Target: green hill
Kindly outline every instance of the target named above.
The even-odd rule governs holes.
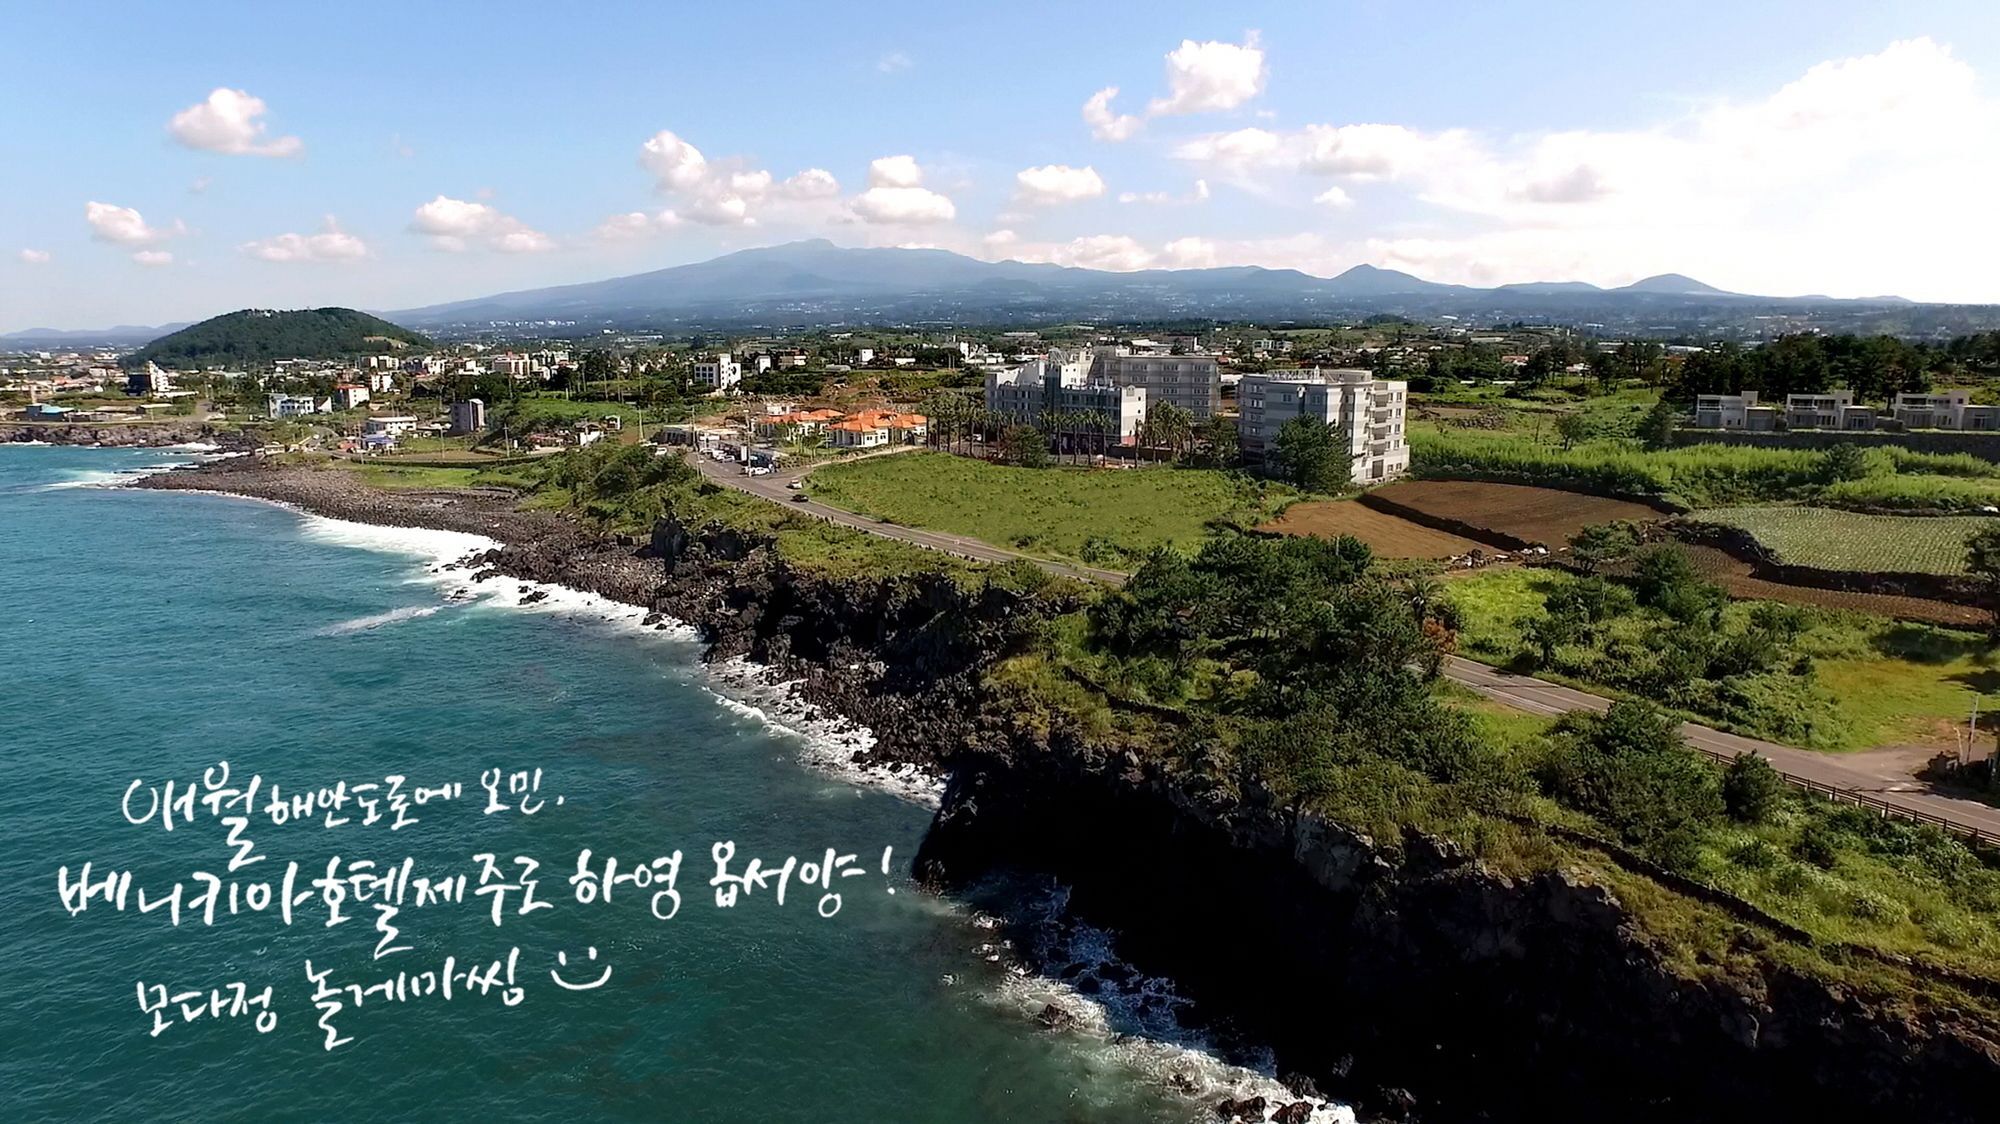
[[[193,369],[217,365],[232,366],[256,365],[287,358],[328,359],[432,346],[433,341],[422,335],[353,309],[333,307],[307,310],[243,310],[205,320],[150,342],[123,360],[128,367],[153,362],[168,368]]]

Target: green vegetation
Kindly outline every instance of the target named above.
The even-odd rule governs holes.
[[[1702,521],[1736,528],[1750,534],[1782,563],[1839,571],[1959,575],[1967,573],[1967,540],[1976,532],[2000,525],[2000,520],[1983,517],[1926,517],[1871,515],[1831,509],[1789,506],[1759,506],[1702,511]]]
[[[1412,470],[1420,475],[1587,488],[1617,495],[1662,498],[1694,507],[1731,506],[1779,500],[1812,501],[1831,505],[1926,511],[1966,510],[2000,502],[2000,467],[1971,457],[1930,455],[1902,449],[1837,446],[1831,451],[1703,444],[1654,450],[1624,440],[1592,440],[1567,448],[1541,443],[1517,433],[1454,428],[1431,430],[1411,429]]]
[[[1217,470],[1157,468],[1114,470],[1009,467],[940,453],[917,452],[857,460],[821,468],[806,480],[813,495],[832,504],[902,524],[959,533],[1030,553],[1114,568],[1133,564],[1159,545],[1195,548],[1218,522],[1250,526],[1266,520],[1295,495],[1281,486]]]
[[[1846,750],[1933,739],[1954,721],[1963,723],[1975,691],[1991,691],[2000,680],[2000,658],[1973,634],[1827,610],[1757,602],[1725,603],[1672,561],[1672,549],[1647,548],[1654,561],[1628,584],[1547,569],[1497,570],[1449,583],[1449,595],[1460,619],[1459,650],[1470,657],[1595,689],[1659,700],[1699,721],[1812,749]]]
[[[123,359],[125,366],[142,366],[148,362],[181,369],[198,369],[213,365],[243,366],[262,365],[281,358],[336,359],[362,354],[388,352],[410,346],[433,347],[431,339],[367,314],[344,308],[333,307],[296,311],[245,310],[214,317],[155,340]]]

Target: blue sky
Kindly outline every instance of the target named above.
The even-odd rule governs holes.
[[[940,12],[940,4],[546,5],[5,4],[0,15],[17,62],[0,108],[0,149],[9,182],[0,217],[0,330],[192,319],[239,307],[338,304],[387,309],[650,269],[805,236],[856,245],[936,245],[972,254],[1115,268],[1261,264],[1331,274],[1361,261],[1468,283],[1575,278],[1611,284],[1670,269],[1743,291],[1999,301],[2000,3],[1737,3],[1708,4],[1006,4]]]

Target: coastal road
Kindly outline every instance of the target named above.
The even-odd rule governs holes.
[[[1841,763],[1840,757],[1754,739],[1686,722],[1681,729],[1689,745],[1724,762],[1746,751],[1762,756],[1794,784],[1828,796],[2000,843],[2000,808],[1936,793],[1915,778],[1896,782]],[[701,472],[712,482],[783,504],[798,511],[879,536],[985,562],[1028,561],[1054,574],[1121,586],[1129,574],[1048,560],[995,546],[971,537],[892,524],[814,500],[797,502],[800,492],[788,486],[813,471],[809,468],[764,476],[744,476],[736,464],[693,456]],[[1509,673],[1455,655],[1445,658],[1443,677],[1523,712],[1551,717],[1578,710],[1604,712],[1610,699],[1544,680]]]
[[[791,510],[883,537],[982,562],[1001,563],[1024,560],[1060,576],[1115,585],[1124,583],[1128,574],[1038,558],[995,546],[973,537],[894,524],[810,499],[799,500],[804,493],[789,486],[811,472],[812,468],[760,476],[746,476],[736,463],[694,454],[691,459],[706,478],[715,483],[782,504]]]

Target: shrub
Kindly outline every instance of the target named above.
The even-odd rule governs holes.
[[[1787,783],[1767,760],[1756,754],[1746,752],[1738,755],[1725,771],[1722,782],[1722,794],[1724,805],[1731,818],[1743,823],[1760,824],[1769,822],[1781,804]]]
[[[1562,745],[1545,766],[1545,786],[1555,798],[1602,821],[1627,841],[1670,865],[1685,866],[1693,861],[1689,843],[1704,825],[1722,815],[1723,807],[1715,771],[1703,758],[1685,746],[1674,719],[1648,704],[1620,699],[1604,715],[1568,715],[1555,727]]]
[[[1831,870],[1837,863],[1841,847],[1841,840],[1838,833],[1824,822],[1816,821],[1808,826],[1800,835],[1793,847],[1793,854],[1803,861],[1825,870]]]

